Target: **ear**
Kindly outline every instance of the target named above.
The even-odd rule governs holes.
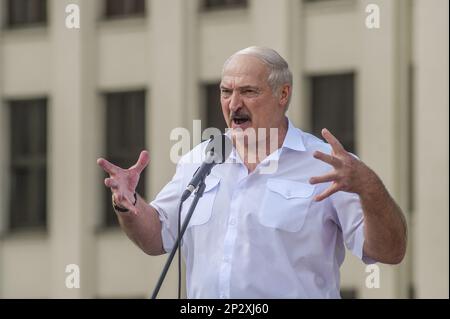
[[[286,84],[281,87],[279,98],[279,102],[280,106],[286,107],[290,97],[292,88],[289,84]]]

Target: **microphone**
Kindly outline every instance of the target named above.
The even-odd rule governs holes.
[[[193,177],[183,193],[181,198],[181,202],[184,202],[205,178],[209,175],[211,170],[215,165],[224,163],[229,156],[231,152],[232,147],[232,143],[230,139],[224,134],[214,136],[207,146],[205,150],[206,157],[204,161],[194,174]]]

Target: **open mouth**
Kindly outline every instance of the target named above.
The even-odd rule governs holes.
[[[250,122],[250,117],[246,115],[235,115],[237,116],[232,116],[232,118],[231,119],[234,124],[239,125],[246,124],[244,123]]]

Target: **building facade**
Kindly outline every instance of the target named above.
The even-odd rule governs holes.
[[[110,197],[103,185],[104,173],[96,166],[96,159],[102,155],[123,166],[132,163],[142,148],[149,149],[151,162],[140,185],[140,191],[149,201],[173,175],[175,166],[170,159],[170,149],[175,142],[169,138],[173,128],[184,127],[193,132],[210,126],[223,127],[217,86],[223,63],[234,51],[253,45],[271,46],[288,60],[294,76],[294,93],[288,115],[295,124],[304,130],[316,133],[323,127],[329,127],[346,146],[377,172],[406,215],[409,227],[409,252],[401,265],[393,266],[379,265],[379,287],[371,288],[367,281],[372,272],[348,252],[342,269],[341,285],[343,297],[370,298],[448,298],[448,237],[449,187],[448,110],[448,0],[246,0],[0,0],[0,298],[145,298],[150,296],[167,256],[147,257],[119,229],[110,208]],[[172,268],[159,297],[176,298],[176,266]],[[67,265],[79,265],[81,287],[72,289],[66,287]],[[71,3],[80,8],[80,28],[69,28],[74,8]],[[370,27],[375,13],[379,12],[379,28]],[[193,123],[194,119],[202,119],[202,128]],[[191,146],[201,141],[194,135]]]

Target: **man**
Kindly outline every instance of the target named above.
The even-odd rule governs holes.
[[[326,129],[321,132],[327,143],[294,127],[285,115],[292,92],[292,75],[285,60],[272,49],[251,47],[236,53],[225,62],[220,86],[222,110],[227,123],[231,130],[234,147],[230,156],[233,162],[215,166],[206,180],[206,189],[191,220],[183,240],[182,252],[186,260],[188,298],[339,298],[339,268],[344,259],[345,246],[366,263],[375,262],[394,264],[400,263],[405,254],[407,230],[403,215],[377,175],[361,161],[346,151],[335,137]],[[151,255],[159,255],[172,250],[177,234],[178,200],[199,164],[189,163],[187,155],[179,162],[174,177],[150,204],[134,193],[140,174],[149,162],[149,155],[144,150],[135,166],[127,170],[117,167],[101,158],[98,163],[110,176],[104,184],[112,190],[114,204],[122,229],[142,250]],[[241,137],[242,131],[275,128],[276,134],[268,133],[264,142],[259,134],[254,142]],[[254,143],[261,147],[275,138],[278,146],[275,152],[254,152]],[[205,142],[194,148],[188,156],[204,151]],[[276,170],[268,174],[263,170],[273,163],[277,163]],[[182,219],[190,205],[191,197],[183,204]]]

